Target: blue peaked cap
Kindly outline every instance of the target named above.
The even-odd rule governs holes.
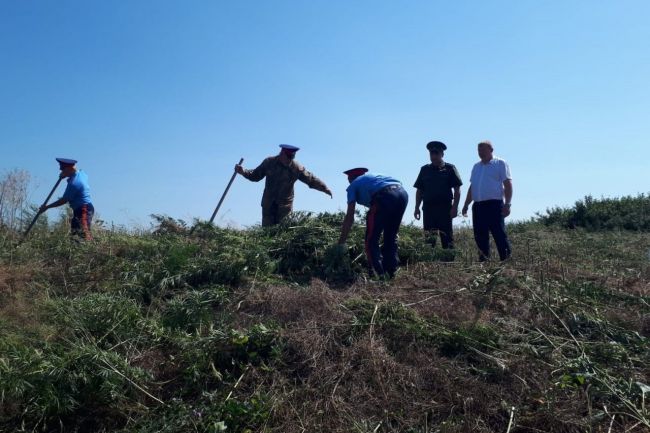
[[[279,146],[281,149],[294,152],[299,150],[300,149],[299,147],[287,144],[280,144]]]
[[[75,165],[78,161],[73,159],[61,158],[56,158],[56,161],[61,165]]]

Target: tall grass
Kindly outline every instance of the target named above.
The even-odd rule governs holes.
[[[650,359],[649,235],[641,232],[574,231],[534,223],[512,226],[513,259],[507,263],[477,263],[471,230],[457,230],[455,261],[427,244],[420,228],[405,225],[400,232],[400,259],[403,270],[391,283],[369,279],[363,249],[363,226],[357,224],[345,249],[335,246],[343,214],[294,214],[279,227],[238,230],[199,225],[191,237],[186,223],[159,215],[153,231],[137,234],[98,227],[95,243],[70,242],[65,224],[37,228],[27,243],[15,246],[16,234],[6,230],[0,237],[0,431],[157,432],[280,432],[318,431],[417,432],[506,431],[510,420],[519,431],[608,431],[642,431],[650,426],[647,400]]]

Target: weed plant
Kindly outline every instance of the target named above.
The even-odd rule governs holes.
[[[457,229],[454,255],[431,247],[418,227],[404,226],[399,234],[401,271],[391,283],[368,279],[363,251],[364,222],[356,225],[345,248],[336,245],[343,215],[295,213],[277,227],[234,230],[199,223],[191,234],[186,222],[157,215],[151,232],[133,233],[98,226],[95,242],[77,243],[69,239],[65,222],[37,226],[27,242],[17,246],[18,234],[0,228],[0,431],[153,432],[299,432],[303,431],[366,432],[563,431],[648,431],[650,420],[648,402],[650,367],[650,237],[643,231],[594,231],[622,227],[601,216],[587,230],[568,230],[546,220],[510,225],[514,255],[507,263],[478,263],[471,232],[466,228]]]

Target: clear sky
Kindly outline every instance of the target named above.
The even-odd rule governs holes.
[[[41,202],[58,176],[57,156],[75,158],[89,176],[98,217],[117,224],[148,227],[151,212],[186,219],[209,218],[240,156],[250,169],[265,157],[277,153],[279,142],[302,146],[296,158],[331,187],[334,199],[297,183],[295,210],[333,211],[345,209],[346,178],[340,171],[359,164],[403,180],[412,196],[404,222],[411,222],[415,192],[411,187],[421,166],[429,161],[425,143],[435,139],[447,143],[446,160],[456,165],[467,185],[479,140],[491,139],[496,155],[509,161],[513,175],[514,193],[511,219],[525,219],[553,205],[569,205],[585,195],[616,196],[649,191],[650,129],[650,2],[625,0],[398,1],[342,1],[336,0],[282,1],[0,0],[0,172],[19,167],[32,173],[31,201]],[[260,222],[262,185],[237,178],[223,207],[218,222],[247,226]]]

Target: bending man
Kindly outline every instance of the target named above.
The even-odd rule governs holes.
[[[62,197],[51,204],[41,206],[38,212],[44,212],[51,208],[59,207],[68,203],[73,210],[73,217],[71,220],[71,234],[78,236],[86,240],[92,240],[91,228],[91,224],[94,213],[94,208],[91,201],[90,194],[90,188],[88,182],[88,177],[85,172],[76,168],[76,160],[61,158],[55,158],[59,164],[60,174],[60,178],[67,178],[67,187]]]
[[[408,195],[402,186],[401,182],[391,177],[369,173],[367,168],[355,168],[344,172],[348,177],[349,185],[347,189],[347,212],[342,226],[339,244],[345,244],[354,220],[356,202],[370,208],[367,215],[365,242],[366,255],[371,270],[381,277],[386,275],[393,278],[398,266],[398,253],[397,238],[403,215],[408,203]],[[380,251],[379,243],[382,232],[384,239],[383,246]]]

